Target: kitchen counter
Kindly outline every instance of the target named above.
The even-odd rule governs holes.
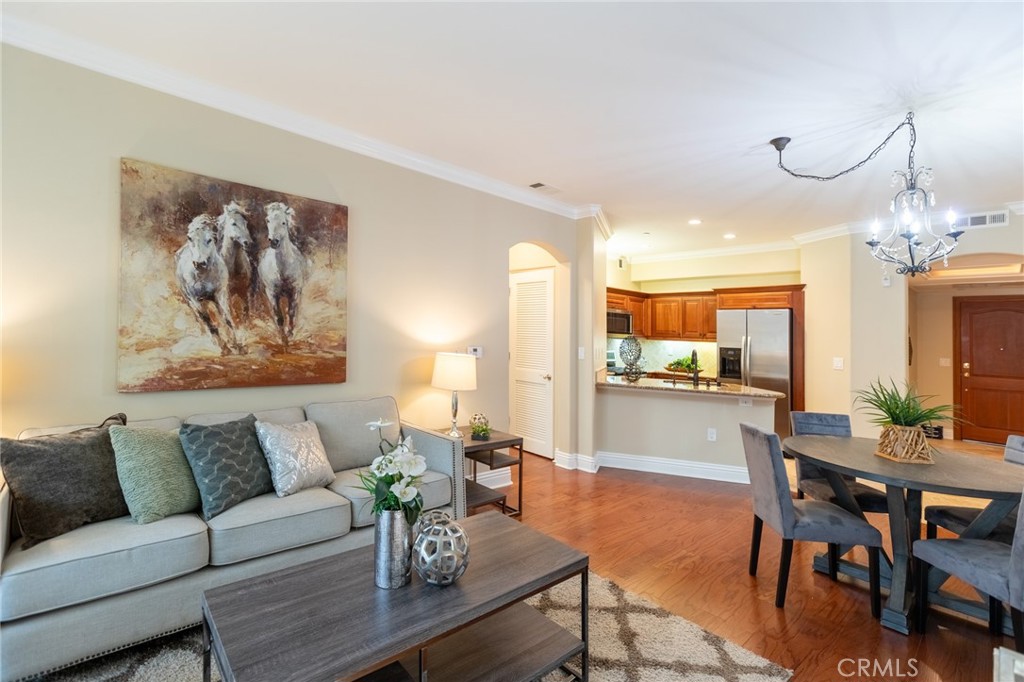
[[[718,387],[713,382],[709,387],[702,381],[696,389],[692,384],[692,380],[682,379],[675,380],[644,377],[632,383],[620,376],[606,376],[603,381],[597,381],[598,388],[605,388],[620,391],[659,391],[672,393],[699,394],[717,398],[738,398],[742,397],[763,400],[774,400],[786,397],[783,393],[764,389],[725,383]]]

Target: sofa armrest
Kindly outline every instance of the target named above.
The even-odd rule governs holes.
[[[452,489],[452,505],[456,519],[464,518],[466,514],[466,501],[464,459],[464,446],[462,440],[445,435],[438,432],[402,421],[402,426],[407,436],[411,436],[415,451],[426,459],[428,469],[446,474],[451,477]]]
[[[11,526],[13,518],[13,500],[11,495],[10,488],[7,484],[2,472],[0,470],[0,563],[1,565],[11,540]]]

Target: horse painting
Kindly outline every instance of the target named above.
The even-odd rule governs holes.
[[[244,323],[249,320],[258,289],[258,280],[256,272],[256,255],[255,244],[250,233],[246,216],[241,206],[234,200],[223,206],[223,211],[217,219],[218,237],[220,244],[220,255],[227,269],[228,295],[228,303],[233,320]]]
[[[234,351],[239,353],[244,352],[235,337],[235,331],[228,304],[228,270],[216,246],[216,224],[214,218],[207,214],[200,214],[189,223],[187,242],[176,252],[176,274],[180,290],[199,321],[203,324],[220,347],[222,355],[227,355]],[[218,326],[218,319],[226,326],[227,339],[222,338]]]
[[[306,259],[292,241],[291,234],[295,227],[295,211],[282,202],[273,202],[265,205],[269,247],[263,250],[259,259],[258,272],[277,325],[283,346],[287,351],[294,334],[299,305],[306,276]]]

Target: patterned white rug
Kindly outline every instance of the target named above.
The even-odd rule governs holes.
[[[791,678],[792,672],[717,636],[684,619],[666,611],[639,596],[625,591],[614,583],[591,573],[589,584],[590,678],[594,682],[785,682]],[[40,682],[199,682],[201,678],[201,632],[198,627],[144,644],[40,678]],[[573,579],[530,599],[530,603],[566,629],[579,634],[579,582]],[[546,677],[544,682],[557,682],[567,676],[556,672]],[[221,680],[215,669],[213,680]]]

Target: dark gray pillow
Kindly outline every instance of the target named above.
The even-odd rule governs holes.
[[[98,426],[63,434],[43,436],[22,440],[3,439],[0,445],[0,463],[11,492],[26,548],[89,523],[125,516],[129,513],[118,479],[114,454],[109,434],[109,426],[126,424],[125,414],[117,414],[110,417]]]
[[[185,424],[180,428],[179,436],[200,494],[204,519],[208,520],[245,500],[274,490],[268,465],[260,446],[255,426],[256,417],[251,414],[239,420],[213,425]]]

